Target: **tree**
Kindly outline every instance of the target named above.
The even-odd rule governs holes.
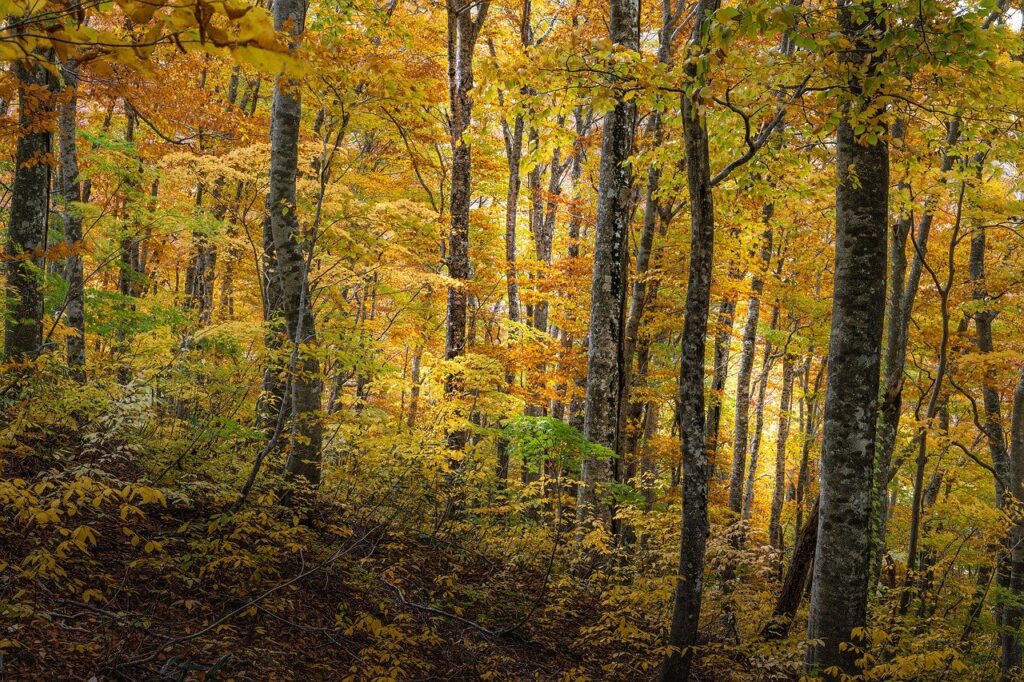
[[[691,215],[690,260],[680,361],[678,417],[683,468],[683,504],[679,575],[675,588],[669,644],[672,648],[662,666],[660,678],[663,682],[676,681],[684,682],[688,679],[693,656],[691,647],[696,644],[703,591],[704,558],[709,529],[707,515],[708,493],[708,463],[705,438],[704,407],[704,361],[714,257],[714,206],[712,192],[707,125],[700,103],[699,61],[692,59],[685,68],[686,74],[693,81],[688,92],[681,97],[687,180]],[[719,6],[717,0],[700,0],[695,11],[694,27],[689,40],[690,45],[706,51],[706,41],[713,15]]]
[[[316,237],[312,234],[307,245],[301,242],[296,195],[296,179],[298,171],[298,151],[302,112],[300,84],[296,79],[283,78],[275,85],[271,130],[270,189],[267,200],[275,263],[274,277],[279,278],[281,300],[291,352],[288,403],[291,435],[286,469],[289,475],[302,477],[309,484],[315,486],[320,482],[320,455],[322,436],[320,417],[322,384],[319,374],[319,361],[311,351],[316,342],[316,330],[309,284],[309,264]],[[293,38],[292,49],[296,48],[305,26],[306,6],[304,0],[282,0],[274,4],[275,28],[288,31]]]
[[[844,105],[836,136],[836,252],[821,469],[819,526],[814,564],[808,636],[823,643],[808,649],[807,669],[838,679],[838,673],[857,674],[856,651],[840,645],[851,641],[853,629],[865,625],[870,551],[870,514],[882,328],[885,307],[886,249],[888,226],[889,155],[882,122],[877,118],[885,106],[864,89],[864,81],[876,73],[881,59],[873,47],[885,32],[884,19],[878,7],[841,2],[838,7],[842,32],[856,49],[841,54],[852,96]],[[857,136],[854,120],[870,123],[873,132]]]
[[[75,204],[82,202],[82,195],[79,174],[77,144],[78,88],[79,65],[73,61],[63,65],[62,72],[65,83],[65,99],[61,105],[58,128],[60,165],[59,188],[63,206],[63,219],[64,237],[68,246],[65,273],[68,288],[64,305],[64,314],[72,331],[67,340],[67,362],[74,376],[81,381],[85,378],[85,318],[82,227],[81,208]]]
[[[4,361],[23,361],[33,358],[40,350],[42,342],[43,299],[40,270],[46,245],[49,213],[50,167],[48,158],[51,148],[52,115],[54,111],[52,87],[53,80],[47,68],[45,55],[31,52],[26,59],[15,63],[14,70],[19,82],[18,92],[20,133],[17,144],[15,176],[10,198],[10,215],[5,246],[5,268],[7,279],[7,314],[5,320]]]
[[[626,163],[632,153],[636,121],[636,104],[619,93],[613,109],[606,114],[603,128],[595,232],[584,427],[584,434],[588,440],[618,452],[621,431],[619,425],[624,387],[623,329],[627,291],[627,236],[629,224],[629,191],[632,180],[630,169]],[[610,511],[599,498],[599,487],[611,477],[608,461],[587,458],[583,462],[578,498],[579,522],[583,527],[596,518],[607,524],[610,520]],[[609,33],[612,43],[626,50],[639,51],[639,3],[635,0],[610,0]]]
[[[466,288],[470,276],[469,247],[469,220],[472,171],[471,148],[465,136],[472,119],[472,101],[471,92],[474,86],[473,62],[475,45],[487,16],[489,1],[446,0],[449,108],[448,123],[451,151],[450,227],[446,260],[448,275],[454,282],[448,286],[447,303],[445,358],[451,362],[464,355],[466,347],[467,295]],[[445,383],[445,396],[455,398],[462,392],[463,380],[454,372],[450,372]],[[467,441],[464,429],[455,429],[449,435],[449,445],[451,450],[461,450]]]

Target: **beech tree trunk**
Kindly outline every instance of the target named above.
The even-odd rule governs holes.
[[[1012,671],[1020,669],[1022,664],[1022,638],[1020,632],[1024,611],[1021,601],[1024,596],[1024,519],[1020,518],[1019,511],[1011,528],[1010,539],[1011,544],[1009,589],[1011,597],[1011,605],[1006,609],[1005,620],[1007,632],[1004,642],[1001,660],[1001,668],[1004,679],[1008,679]],[[1010,448],[1009,452],[1012,492],[1018,504],[1024,503],[1024,373],[1023,371],[1014,393],[1012,417],[1010,431]]]
[[[624,374],[623,339],[624,310],[627,292],[627,245],[631,172],[626,162],[632,153],[636,118],[636,102],[620,97],[614,109],[605,116],[602,140],[595,240],[584,427],[584,435],[591,441],[619,452],[619,419],[622,403]],[[610,522],[610,509],[599,500],[599,487],[610,478],[610,466],[607,460],[588,458],[583,461],[578,497],[578,519],[581,529],[596,518],[606,525]],[[613,43],[639,51],[639,0],[610,0],[610,36]]]
[[[713,353],[713,373],[705,426],[707,455],[711,469],[709,474],[714,474],[718,459],[718,446],[721,428],[721,404],[728,375],[736,302],[735,292],[726,291],[719,302],[715,330],[715,339]],[[730,270],[730,279],[736,278],[737,273]]]
[[[581,188],[581,181],[586,152],[584,137],[588,134],[593,121],[593,110],[587,110],[585,115],[582,105],[574,108],[574,125],[576,133],[569,169],[569,176],[574,196],[568,211],[568,238],[567,255],[569,259],[579,258],[579,246],[582,218],[578,205]],[[585,392],[585,376],[576,378],[574,389],[568,400],[553,401],[552,412],[556,417],[566,419],[575,428],[583,430],[584,400],[579,397],[578,392]],[[576,341],[571,334],[563,332],[561,355],[565,357],[573,354]],[[559,396],[564,394],[569,386],[563,385],[558,387]]]
[[[781,591],[770,619],[763,629],[761,634],[764,639],[772,640],[781,639],[786,636],[799,605],[816,551],[819,523],[819,501],[816,500],[810,512],[807,523],[799,530],[789,565],[784,576]]]
[[[449,129],[452,154],[450,190],[450,228],[448,242],[447,265],[448,275],[455,282],[448,287],[447,298],[445,355],[448,361],[464,356],[466,347],[467,295],[466,287],[470,276],[469,253],[469,217],[472,167],[470,147],[464,136],[470,125],[472,113],[471,91],[474,85],[473,60],[475,45],[488,10],[488,0],[475,3],[468,0],[447,0],[447,44],[450,118]],[[445,397],[451,399],[463,394],[464,380],[459,374],[454,372],[445,377]],[[448,444],[451,450],[461,450],[466,446],[467,432],[459,427],[449,433]],[[477,13],[471,12],[475,4]]]
[[[521,307],[518,284],[517,259],[517,230],[518,204],[521,185],[520,171],[524,130],[524,120],[522,114],[517,113],[511,128],[506,120],[502,119],[502,130],[509,176],[506,202],[505,231],[506,263],[506,277],[508,304],[508,316],[511,321],[519,323],[521,319]],[[525,50],[532,42],[531,11],[531,0],[525,0],[520,23],[520,41]]]
[[[274,88],[271,133],[270,187],[268,199],[271,230],[286,330],[293,354],[289,396],[291,416],[289,452],[285,469],[289,476],[303,478],[312,487],[320,482],[320,452],[322,437],[320,418],[322,384],[318,359],[309,351],[317,339],[309,286],[307,249],[312,249],[314,244],[303,245],[297,213],[296,188],[301,112],[300,83],[286,79]],[[294,48],[304,30],[306,6],[303,0],[277,0],[274,5],[275,28],[280,31],[290,26]]]
[[[750,385],[756,347],[757,330],[760,312],[760,299],[764,283],[763,276],[756,271],[752,277],[751,290],[742,340],[742,349],[737,378],[737,388],[733,446],[733,458],[729,490],[729,510],[741,517],[742,511],[749,426]],[[772,250],[772,232],[770,227],[764,231],[761,253],[761,267],[767,265]],[[770,215],[765,215],[766,220],[770,219]]]
[[[20,133],[17,144],[14,179],[10,199],[10,211],[4,255],[6,278],[7,307],[5,319],[4,362],[27,360],[39,353],[42,343],[43,294],[39,273],[40,252],[46,248],[49,206],[50,168],[47,157],[51,150],[51,129],[53,108],[50,77],[40,61],[43,56],[33,53],[28,60],[16,62],[13,69],[20,83],[18,91]]]
[[[1004,510],[1011,490],[1007,490],[1007,485],[1012,483],[1013,465],[1007,450],[1002,418],[1001,396],[993,385],[991,374],[983,376],[982,387],[984,418],[984,432],[996,477],[995,482],[996,506]],[[980,307],[974,314],[977,347],[980,353],[987,354],[994,352],[992,324],[995,314],[988,306],[989,296],[986,281],[986,229],[976,229],[972,237],[969,261],[969,274],[973,289],[972,298]],[[1016,645],[1006,626],[1009,613],[1001,603],[996,604],[996,623],[1000,627],[1001,669],[1005,675],[1007,671],[1006,665],[1014,658],[1013,651]],[[996,564],[996,584],[1003,589],[1009,589],[1012,577],[1012,545],[1013,539],[1012,534],[999,549]],[[981,175],[981,159],[976,157],[976,174]]]
[[[504,135],[509,176],[506,204],[506,216],[505,220],[506,274],[509,320],[517,323],[521,320],[517,265],[517,227],[518,203],[521,183],[520,172],[520,164],[522,152],[523,128],[523,120],[521,115],[516,115],[512,129],[504,124]]]
[[[881,344],[885,303],[888,219],[889,151],[882,134],[874,145],[858,139],[850,122],[852,114],[867,111],[878,113],[879,105],[863,95],[861,69],[869,76],[875,69],[873,43],[886,29],[874,6],[854,8],[844,0],[839,5],[841,27],[855,48],[841,57],[851,69],[850,85],[855,101],[848,103],[837,132],[836,149],[837,176],[835,269],[820,484],[820,518],[812,584],[808,639],[822,640],[820,646],[808,647],[807,672],[817,674],[834,667],[849,675],[858,674],[855,650],[841,650],[841,643],[851,641],[851,630],[865,625],[871,544],[870,524]]]
[[[888,485],[892,477],[892,457],[901,415],[903,379],[910,323],[927,252],[929,236],[934,217],[934,204],[928,203],[916,226],[914,253],[909,272],[907,268],[906,246],[910,230],[910,215],[902,216],[894,223],[892,231],[893,237],[889,252],[890,288],[888,298],[884,368],[884,392],[879,412],[877,447],[878,447],[876,479],[878,511],[876,571],[880,570],[888,519]],[[947,127],[946,147],[939,170],[945,174],[952,169],[955,157],[950,151],[960,137],[960,121],[955,117]],[[894,139],[903,139],[906,122],[901,120],[894,125],[892,134]]]
[[[743,503],[743,519],[748,521],[751,517],[756,473],[762,442],[764,419],[764,412],[769,376],[774,364],[773,350],[771,342],[766,340],[760,375],[757,382],[757,390],[755,404],[754,432],[751,438],[750,448],[751,452]],[[773,309],[770,327],[773,331],[776,327],[778,319],[778,307]]]
[[[661,682],[684,682],[688,680],[693,656],[691,647],[696,644],[703,588],[704,559],[708,532],[708,462],[705,438],[704,405],[704,363],[714,256],[714,213],[706,120],[696,99],[684,94],[681,98],[684,143],[691,218],[690,260],[684,324],[681,343],[679,393],[679,422],[683,468],[683,502],[679,573],[676,584],[668,645],[672,647],[663,664],[660,675]],[[690,49],[703,50],[712,14],[719,8],[719,0],[700,0],[695,10],[694,27],[689,40]],[[684,68],[689,78],[698,79],[697,60],[691,59]]]
[[[58,129],[59,133],[60,191],[64,213],[64,237],[68,247],[68,256],[65,263],[65,277],[68,287],[64,311],[64,316],[72,333],[68,335],[66,356],[69,368],[73,377],[80,381],[84,380],[86,355],[85,345],[84,288],[82,228],[81,208],[75,205],[82,201],[81,185],[79,176],[77,146],[77,94],[79,66],[70,61],[62,70],[67,91],[65,100],[61,107]]]
[[[794,378],[794,364],[792,356],[786,353],[783,359],[783,381],[780,405],[773,492],[771,503],[769,526],[769,540],[772,547],[781,551],[783,544],[781,521],[781,513],[784,500],[785,488],[786,448],[789,432],[791,403]]]

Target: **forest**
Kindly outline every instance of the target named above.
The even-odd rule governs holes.
[[[0,1],[0,209],[3,337],[0,370],[0,680],[649,680],[663,682],[826,680],[1024,680],[1024,6],[1004,0],[23,0]]]

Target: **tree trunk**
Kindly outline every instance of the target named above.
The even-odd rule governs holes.
[[[760,375],[757,382],[757,396],[755,402],[754,432],[751,438],[751,454],[744,496],[743,509],[743,519],[749,521],[751,517],[754,492],[755,480],[762,440],[764,421],[764,411],[769,377],[774,364],[773,349],[771,342],[766,340]],[[778,313],[778,307],[774,307],[770,327],[773,331],[777,327]]]
[[[847,104],[837,132],[836,256],[820,484],[819,534],[813,572],[808,638],[823,642],[808,649],[807,672],[821,672],[834,667],[849,675],[858,674],[855,650],[841,650],[840,643],[852,641],[851,630],[866,623],[867,590],[871,547],[870,524],[882,328],[885,308],[886,246],[888,227],[889,152],[883,134],[874,145],[856,138],[850,116],[867,110],[875,113],[884,108],[863,93],[861,77],[851,74],[849,84],[856,101]],[[869,55],[866,65],[857,63],[862,54],[874,55],[873,40],[886,29],[875,8],[865,7],[866,14],[858,17],[844,1],[839,5],[841,28],[855,48],[842,56],[855,72],[862,67],[868,76],[875,71]]]
[[[42,345],[43,292],[38,269],[46,243],[48,224],[50,180],[50,167],[47,157],[51,151],[51,118],[53,110],[50,76],[40,62],[41,56],[34,53],[28,61],[15,63],[14,71],[20,83],[18,91],[20,133],[18,138],[5,253],[6,287],[8,306],[5,319],[4,362],[21,361],[36,357]]]
[[[910,215],[902,216],[893,226],[893,242],[889,248],[890,289],[888,299],[884,369],[884,392],[879,413],[877,445],[878,449],[876,479],[878,512],[875,569],[880,570],[888,518],[888,485],[891,479],[892,456],[901,415],[903,379],[906,357],[910,321],[924,265],[935,206],[930,202],[925,208],[915,231],[915,243],[913,260],[908,274],[905,250],[910,228]],[[946,145],[940,167],[942,174],[952,170],[955,157],[950,151],[960,137],[960,121],[955,117],[947,127]],[[906,122],[899,121],[893,130],[893,139],[903,139]]]
[[[950,239],[947,262],[947,276],[944,284],[940,283],[934,274],[934,270],[929,268],[940,298],[941,336],[938,354],[938,362],[931,388],[925,415],[925,421],[918,431],[918,451],[915,470],[915,481],[912,504],[906,580],[905,590],[901,593],[898,611],[901,615],[905,614],[911,598],[910,589],[912,582],[918,577],[914,575],[918,564],[918,546],[921,521],[923,511],[924,477],[927,460],[927,448],[928,426],[937,414],[940,407],[939,399],[947,367],[947,351],[949,340],[949,294],[952,287],[955,273],[955,250],[959,240],[964,192],[964,186],[962,185],[956,212],[956,219]]]
[[[742,515],[742,510],[749,425],[750,382],[753,368],[760,309],[760,299],[764,282],[761,273],[755,272],[752,278],[751,291],[743,333],[741,358],[737,378],[737,388],[733,446],[733,458],[729,490],[729,509],[738,517]],[[766,265],[770,257],[772,246],[772,230],[769,228],[764,231],[760,265]],[[765,214],[766,221],[770,219],[770,214]]]
[[[816,552],[819,524],[819,501],[816,500],[809,514],[808,521],[798,533],[791,558],[783,580],[782,589],[775,605],[772,616],[762,631],[761,636],[768,640],[783,639],[787,633],[798,608],[806,584],[809,571]]]
[[[1022,640],[1020,632],[1024,611],[1021,601],[1024,596],[1024,520],[1017,509],[1011,531],[1010,578],[1009,582],[1010,602],[1005,615],[1005,625],[1008,633],[1005,638],[1001,659],[1001,668],[1003,679],[1009,679],[1011,671],[1020,670],[1022,663]],[[1014,393],[1013,410],[1010,432],[1010,450],[1009,454],[1012,492],[1018,504],[1024,503],[1024,373],[1022,373]]]
[[[631,172],[626,162],[632,153],[636,116],[636,102],[619,96],[615,108],[605,116],[602,142],[595,236],[584,427],[584,435],[591,441],[618,452],[619,422],[624,377],[623,330],[627,283],[627,245]],[[578,497],[578,518],[581,529],[596,518],[605,525],[610,524],[610,510],[599,498],[599,487],[610,478],[610,466],[607,460],[588,458],[583,461]],[[632,50],[639,50],[639,0],[610,0],[610,37],[612,42]]]
[[[520,171],[524,130],[524,120],[522,114],[517,113],[511,129],[503,118],[502,129],[509,175],[506,205],[505,235],[506,257],[506,279],[509,310],[508,315],[510,320],[517,323],[521,321],[521,307],[518,284],[518,276],[516,264],[518,203],[521,185]],[[520,23],[520,40],[524,49],[532,43],[531,9],[532,5],[531,0],[525,0]]]
[[[728,375],[736,302],[736,293],[730,290],[724,293],[718,307],[713,355],[713,374],[705,427],[707,456],[710,468],[709,475],[713,475],[718,462],[718,445],[721,428],[721,404]],[[730,269],[730,279],[735,279],[738,273]]]
[[[578,206],[586,150],[584,142],[592,124],[593,115],[590,109],[585,116],[582,105],[574,108],[574,123],[576,131],[569,171],[574,197],[569,206],[567,257],[573,259],[579,258],[579,246],[582,218]],[[586,376],[576,378],[572,395],[567,402],[563,400],[553,401],[552,413],[559,418],[567,418],[569,423],[575,428],[583,430],[583,400],[579,397],[578,392],[585,393]],[[561,355],[564,357],[572,354],[576,342],[571,334],[563,332]],[[558,387],[559,396],[564,395],[568,386],[562,385]]]
[[[783,543],[781,520],[781,513],[784,500],[785,486],[786,447],[789,431],[791,402],[794,377],[793,357],[787,353],[783,359],[783,381],[778,428],[774,482],[769,524],[769,540],[772,547],[781,551]]]
[[[470,147],[464,136],[470,125],[472,113],[471,92],[474,86],[473,61],[474,48],[489,6],[488,0],[476,3],[477,10],[475,16],[471,11],[474,3],[467,0],[448,0],[447,5],[447,44],[450,120],[449,129],[452,154],[450,189],[450,225],[447,259],[448,276],[455,282],[448,287],[447,300],[445,358],[450,361],[463,356],[466,348],[467,298],[466,288],[470,276],[469,255],[469,217],[472,167]],[[463,393],[464,379],[458,372],[450,372],[445,379],[445,395],[447,399],[455,399]],[[448,447],[453,450],[463,450],[468,436],[465,429],[456,427],[448,436]]]
[[[517,226],[518,204],[521,183],[520,170],[524,124],[522,116],[517,114],[512,129],[504,125],[504,136],[509,177],[506,203],[505,236],[506,258],[506,273],[508,304],[509,308],[508,315],[510,321],[518,323],[521,319],[517,268],[516,264],[517,254]]]
[[[277,83],[274,90],[271,136],[270,185],[268,200],[277,272],[280,282],[286,330],[292,347],[292,361],[289,398],[291,415],[289,452],[286,467],[288,476],[303,478],[312,487],[320,481],[320,452],[322,437],[320,417],[322,384],[318,359],[309,349],[316,344],[316,331],[308,278],[309,260],[305,251],[314,247],[313,243],[303,244],[297,215],[296,188],[301,113],[300,84],[294,80]],[[294,48],[304,30],[305,4],[300,0],[277,0],[274,5],[275,28],[281,30],[290,25]]]
[[[703,587],[703,565],[709,528],[707,516],[708,496],[708,462],[705,438],[704,407],[704,362],[714,256],[714,214],[706,121],[696,96],[681,96],[684,144],[691,217],[690,261],[684,324],[681,343],[679,391],[679,419],[683,468],[683,503],[680,557],[668,644],[673,648],[664,661],[660,675],[662,682],[684,682],[688,679],[693,656],[691,647],[696,644]],[[695,10],[695,23],[689,42],[691,49],[703,52],[712,14],[719,8],[719,0],[700,0]],[[695,81],[698,77],[697,59],[690,59],[685,67],[686,74]]]
[[[85,377],[85,337],[83,251],[82,217],[80,207],[76,205],[82,201],[81,185],[79,176],[77,146],[77,118],[78,108],[77,93],[79,68],[77,63],[69,62],[62,69],[67,91],[66,99],[61,107],[59,120],[60,190],[64,212],[64,235],[68,248],[68,255],[65,265],[65,276],[68,286],[64,315],[72,332],[67,339],[67,362],[72,376],[81,382]]]

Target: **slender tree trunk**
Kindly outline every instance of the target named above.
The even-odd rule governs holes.
[[[756,347],[757,329],[759,321],[760,307],[760,299],[764,283],[762,275],[756,272],[752,278],[751,291],[742,341],[742,349],[737,379],[736,407],[733,446],[733,458],[729,490],[729,508],[739,518],[742,513],[746,458],[748,444],[750,385]],[[764,231],[761,254],[761,266],[767,265],[772,247],[772,232],[769,228]],[[766,213],[765,219],[770,221],[770,214]]]
[[[810,374],[813,356],[813,348],[808,350],[808,355],[803,368],[801,381],[804,394],[804,398],[801,404],[803,428],[800,466],[799,466],[795,493],[796,509],[796,528],[802,528],[805,505],[810,486],[810,473],[809,469],[810,453],[818,438],[819,394],[821,381],[827,362],[827,357],[820,363],[812,389]]]
[[[982,381],[982,389],[984,416],[984,433],[996,475],[995,480],[996,503],[998,508],[1004,509],[1011,490],[1007,490],[1007,484],[1012,481],[1012,464],[1007,449],[1002,419],[1001,396],[995,387],[991,373],[986,373]],[[969,275],[973,287],[972,296],[979,308],[974,315],[976,331],[976,343],[980,353],[987,354],[994,352],[992,325],[995,314],[989,307],[990,299],[987,288],[985,255],[987,246],[985,229],[976,228],[972,237],[969,261]],[[1012,538],[1008,538],[999,549],[996,565],[996,584],[1003,589],[1009,589],[1012,576]],[[1012,657],[1012,650],[1015,645],[1006,628],[1007,609],[1002,603],[996,602],[996,621],[1000,628],[1001,668],[1005,675],[1006,669],[1003,663]],[[975,157],[976,175],[980,176],[982,159]]]
[[[888,485],[891,478],[892,457],[901,416],[903,379],[910,323],[924,264],[935,207],[932,202],[925,206],[915,232],[914,254],[909,273],[907,267],[906,246],[910,230],[910,215],[901,216],[892,227],[893,239],[889,251],[890,290],[888,300],[884,365],[884,392],[879,412],[876,479],[878,513],[875,566],[876,572],[880,570],[888,519]],[[940,167],[941,173],[947,173],[952,169],[955,157],[950,151],[960,137],[960,121],[955,117],[947,126],[946,145]],[[904,136],[906,123],[901,120],[894,126],[892,137],[900,141]]]
[[[623,330],[627,283],[627,244],[631,174],[627,161],[632,153],[636,119],[636,103],[620,96],[615,108],[605,116],[602,142],[594,255],[584,428],[584,435],[591,441],[618,452],[619,426],[624,377]],[[610,508],[599,499],[600,486],[611,478],[609,461],[587,457],[583,462],[578,497],[578,518],[581,529],[596,519],[607,526],[611,519]],[[610,0],[610,35],[612,42],[632,50],[639,50],[639,0]]]
[[[769,525],[769,540],[772,547],[781,551],[783,543],[781,520],[781,514],[785,492],[786,446],[789,432],[791,403],[794,378],[794,365],[792,356],[787,353],[783,359],[783,383],[780,401],[780,412],[779,416],[773,494],[772,498]]]
[[[782,589],[774,607],[772,616],[761,632],[762,637],[769,640],[784,639],[798,609],[816,551],[819,526],[819,503],[817,499],[809,514],[808,521],[798,532],[790,562],[783,579]]]
[[[662,682],[687,682],[693,656],[692,647],[696,645],[703,588],[703,567],[708,533],[708,464],[704,416],[704,362],[714,256],[714,213],[706,120],[696,97],[683,94],[681,100],[691,219],[690,263],[681,346],[679,390],[679,418],[683,467],[683,503],[680,557],[668,644],[672,647],[663,664],[660,675]],[[718,0],[700,0],[695,10],[694,26],[689,42],[690,48],[703,51],[712,16],[719,6]],[[688,78],[698,80],[697,59],[690,59],[685,68]]]
[[[466,347],[468,284],[470,276],[469,253],[469,218],[472,168],[470,147],[465,135],[471,122],[472,108],[471,92],[474,86],[473,59],[475,45],[488,10],[488,0],[475,3],[465,0],[447,0],[447,43],[450,116],[449,129],[452,154],[450,189],[450,226],[446,264],[449,277],[454,281],[448,288],[447,299],[445,359],[454,360],[464,355]],[[445,397],[454,400],[463,394],[464,378],[457,372],[450,372],[445,379]],[[464,450],[468,433],[462,428],[456,428],[448,434],[448,447],[453,450]],[[476,13],[471,12],[476,5]]]
[[[1024,597],[1024,522],[1018,509],[1011,529],[1010,540],[1011,544],[1009,589],[1011,599],[1005,615],[1007,634],[1001,657],[1001,667],[1003,679],[1009,679],[1012,671],[1019,670],[1022,665],[1022,647],[1021,626],[1024,619],[1024,609],[1021,605],[1021,601]],[[1022,373],[1014,393],[1012,417],[1010,431],[1010,449],[1009,454],[1012,492],[1018,504],[1024,503],[1024,373]]]
[[[950,333],[949,326],[949,296],[955,273],[955,249],[958,244],[964,193],[962,185],[956,213],[956,219],[950,239],[947,262],[947,277],[944,284],[935,279],[934,283],[940,297],[941,337],[938,354],[938,362],[927,405],[924,423],[918,432],[918,452],[915,471],[915,481],[912,504],[906,580],[905,590],[901,593],[898,611],[901,615],[905,614],[911,598],[910,589],[912,582],[918,578],[915,574],[918,563],[918,543],[923,509],[924,477],[928,450],[927,446],[928,426],[938,413],[941,404],[939,400],[946,372],[948,358],[947,353]]]
[[[10,211],[5,248],[6,289],[8,305],[5,318],[4,362],[21,361],[36,357],[42,344],[43,292],[37,266],[43,265],[39,255],[46,247],[49,211],[50,167],[47,158],[51,151],[51,119],[54,109],[49,73],[40,62],[42,56],[34,53],[28,61],[15,63],[13,69],[19,81],[18,95],[20,132],[17,144],[14,179],[10,199]]]
[[[749,522],[752,512],[756,474],[762,442],[767,385],[774,362],[773,354],[774,350],[770,341],[766,341],[760,374],[758,378],[754,412],[754,432],[751,438],[751,454],[744,496],[743,509],[743,519]],[[777,327],[778,313],[778,307],[774,307],[770,327],[773,331]]]
[[[421,389],[421,366],[423,350],[423,346],[417,345],[412,358],[411,377],[412,384],[410,392],[410,399],[407,424],[411,428],[415,427],[418,415],[419,401]]]
[[[812,584],[808,639],[821,640],[821,645],[808,647],[807,672],[822,672],[835,667],[847,674],[857,674],[857,652],[839,646],[852,640],[851,630],[865,625],[871,546],[870,524],[881,344],[885,302],[889,174],[889,151],[883,135],[872,145],[856,138],[850,116],[865,110],[877,115],[880,105],[862,92],[861,68],[869,77],[875,70],[874,55],[874,42],[886,29],[876,9],[867,6],[862,16],[843,0],[839,4],[841,29],[856,48],[843,55],[843,59],[851,67],[850,88],[857,101],[848,103],[837,132],[836,256],[820,485],[820,518]]]
[[[318,358],[309,350],[317,341],[308,276],[309,259],[305,251],[314,247],[313,243],[303,244],[297,213],[296,190],[301,113],[300,83],[288,80],[280,82],[274,88],[271,136],[270,187],[268,199],[271,230],[276,261],[276,276],[280,282],[286,330],[293,349],[293,370],[290,379],[291,439],[286,467],[289,476],[303,478],[312,487],[320,481],[320,452],[322,437],[320,417],[322,385]],[[302,0],[277,0],[274,5],[275,28],[281,31],[290,26],[294,49],[304,29],[306,7]]]
[[[78,204],[83,200],[79,175],[77,147],[77,121],[78,105],[77,94],[79,65],[70,61],[62,69],[67,92],[65,100],[61,107],[59,120],[60,190],[64,212],[64,235],[68,248],[68,256],[65,263],[65,276],[68,286],[64,315],[72,332],[67,339],[67,361],[72,376],[79,381],[85,380],[85,336],[82,214]]]
[[[581,181],[586,150],[584,137],[589,133],[593,118],[592,111],[588,110],[585,116],[583,106],[577,106],[574,110],[574,124],[576,133],[569,172],[574,196],[568,211],[568,238],[567,255],[569,259],[579,259],[579,244],[582,220],[578,204],[581,192]],[[583,400],[579,397],[579,393],[585,393],[586,376],[581,376],[574,381],[574,389],[567,401],[562,400],[554,401],[551,412],[560,418],[566,418],[572,427],[582,430],[584,411]],[[563,332],[561,354],[563,358],[572,354],[575,344],[573,334]],[[563,385],[558,388],[559,395],[564,395],[569,386]]]
[[[521,319],[521,309],[516,261],[517,257],[517,227],[518,205],[521,184],[520,169],[524,125],[522,116],[517,114],[511,131],[505,126],[505,141],[509,178],[506,203],[505,236],[507,293],[509,310],[507,315],[511,321],[518,323]]]
[[[713,373],[705,426],[707,455],[710,469],[709,475],[714,475],[718,462],[718,447],[721,429],[722,400],[728,376],[736,302],[736,293],[728,289],[719,301],[715,331],[715,338],[713,354]],[[736,279],[739,274],[730,269],[730,279]]]
[[[269,196],[267,212],[262,225],[263,250],[262,257],[262,286],[265,332],[264,341],[268,356],[268,364],[264,371],[262,390],[257,406],[257,423],[268,439],[272,439],[280,415],[290,413],[290,402],[286,391],[287,381],[282,377],[287,365],[282,356],[285,334],[282,285],[277,264],[276,250],[271,225]]]
[[[510,320],[517,323],[521,321],[521,307],[518,284],[517,260],[517,229],[518,203],[521,185],[520,171],[524,130],[524,120],[522,114],[517,113],[511,128],[503,118],[502,126],[509,176],[506,205],[505,231],[507,293],[509,310],[508,315]],[[531,0],[524,0],[520,24],[520,41],[524,50],[532,44]]]

